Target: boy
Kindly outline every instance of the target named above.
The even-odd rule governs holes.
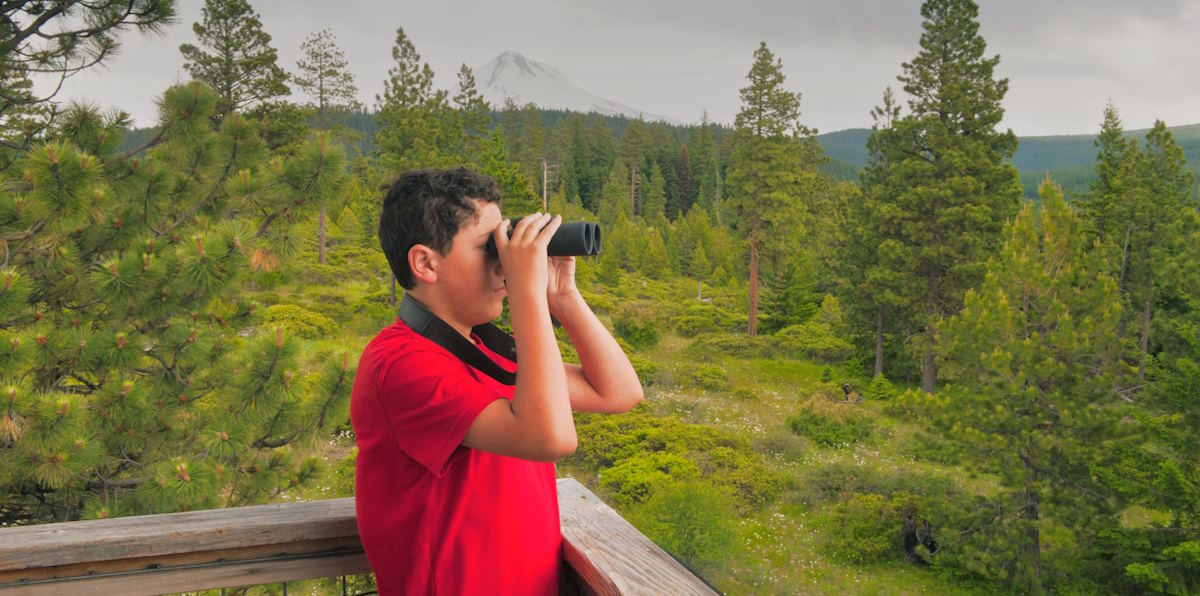
[[[522,218],[509,235],[510,220],[501,220],[498,189],[492,179],[461,168],[452,170],[421,170],[403,174],[386,193],[380,220],[380,241],[391,268],[406,294],[401,320],[380,332],[363,350],[352,395],[351,412],[359,450],[356,467],[356,505],[360,535],[382,594],[554,594],[558,589],[561,543],[553,462],[574,452],[577,440],[571,411],[618,412],[629,410],[643,398],[640,383],[626,356],[581,297],[574,283],[574,257],[547,258],[546,246],[562,219],[539,213]],[[416,309],[468,350],[478,350],[505,373],[516,372],[515,384],[486,374],[414,329],[404,314]],[[519,367],[490,347],[471,328],[498,318],[507,294]],[[577,349],[581,366],[563,364],[550,317],[557,318]],[[493,237],[498,256],[490,256],[485,245]]]

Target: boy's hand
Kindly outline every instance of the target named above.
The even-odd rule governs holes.
[[[547,295],[548,303],[552,316],[559,319],[565,303],[580,297],[575,282],[575,258],[571,256],[563,257],[550,257],[549,261]]]
[[[548,268],[547,245],[561,224],[561,216],[552,217],[548,214],[535,213],[520,220],[515,227],[510,238],[507,232],[511,221],[503,220],[494,233],[497,251],[507,282],[509,296],[524,292],[531,297],[545,294],[543,288],[548,288]]]

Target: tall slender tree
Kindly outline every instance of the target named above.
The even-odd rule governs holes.
[[[232,112],[244,110],[290,94],[287,86],[288,74],[277,64],[277,52],[271,45],[271,36],[263,30],[261,19],[246,0],[205,0],[201,21],[192,25],[200,45],[182,44],[179,49],[185,61],[184,67],[194,78],[211,86],[218,93],[217,116],[222,117]]]
[[[298,73],[294,78],[297,87],[311,98],[310,106],[317,130],[329,130],[332,126],[332,115],[337,111],[347,111],[360,108],[353,73],[348,70],[348,64],[331,30],[324,29],[307,37],[301,44],[303,58],[297,62]],[[318,264],[326,264],[327,205],[321,204],[318,213]]]
[[[919,284],[922,289],[909,307],[923,333],[913,341],[920,354],[922,390],[931,393],[935,390],[938,373],[936,342],[940,320],[959,311],[966,290],[982,281],[985,258],[998,247],[1003,223],[1017,211],[1022,191],[1016,169],[1009,162],[1017,147],[1013,132],[997,130],[1003,115],[1002,100],[1008,89],[1008,80],[993,77],[999,56],[985,57],[986,43],[979,33],[978,8],[973,0],[926,0],[921,7],[923,33],[920,39],[921,49],[912,61],[903,64],[900,79],[909,98],[909,113],[894,121],[889,133],[877,140],[890,146],[879,149],[890,156],[886,179],[877,183],[888,190],[877,197],[893,205],[881,213],[881,225],[898,232],[880,264],[901,276],[914,276],[911,280],[895,280],[901,287]]]
[[[734,153],[728,180],[727,202],[737,228],[748,244],[749,268],[748,335],[757,335],[760,261],[764,251],[769,251],[782,239],[793,237],[801,231],[801,219],[804,209],[800,202],[805,191],[804,182],[816,169],[805,162],[804,142],[815,143],[812,132],[799,123],[800,93],[785,90],[782,62],[771,53],[764,41],[754,53],[754,61],[747,77],[748,85],[740,90],[742,108],[735,120],[736,134]]]

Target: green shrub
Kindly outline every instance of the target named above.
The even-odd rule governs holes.
[[[633,303],[621,307],[613,317],[614,332],[617,336],[637,348],[645,348],[654,345],[658,340],[658,324],[652,307],[643,303]]]
[[[671,318],[669,323],[672,328],[685,337],[693,337],[701,333],[734,332],[741,328],[745,323],[745,317],[722,309],[708,302],[689,301],[680,311]]]
[[[727,374],[723,368],[719,366],[711,364],[701,364],[691,371],[688,376],[693,381],[701,387],[709,391],[724,391],[728,389],[730,385]]]
[[[627,515],[628,519],[654,542],[702,574],[721,568],[734,558],[736,529],[734,517],[729,515],[731,498],[723,488],[700,480],[689,480],[667,482],[641,505],[633,508]]]
[[[830,531],[827,535],[826,548],[835,557],[854,564],[876,562],[903,552],[903,524],[901,514],[890,500],[879,494],[857,494],[835,506],[831,515]]]
[[[751,506],[756,506],[769,503],[775,499],[784,485],[784,478],[780,473],[765,467],[759,462],[755,453],[743,450],[736,450],[727,446],[721,446],[713,449],[695,454],[698,466],[703,477],[715,480],[722,485],[728,487],[741,502]]]
[[[698,477],[699,471],[695,464],[682,456],[674,453],[658,452],[650,452],[625,459],[600,472],[600,486],[610,492],[611,501],[620,505],[628,505],[645,501],[652,493],[656,487],[660,487],[672,480],[680,480]]]
[[[783,328],[773,336],[778,349],[785,355],[796,355],[800,354],[824,362],[832,362],[844,360],[853,350],[851,345],[845,340],[839,337],[831,330],[830,326],[815,320],[811,320],[804,323]]]
[[[897,396],[898,392],[894,386],[882,373],[874,377],[864,393],[864,397],[868,400],[873,401],[884,401],[889,400]]]
[[[286,331],[307,339],[313,339],[334,334],[340,330],[340,326],[334,321],[323,315],[293,304],[276,304],[266,308],[264,325],[268,327],[281,327]]]
[[[822,370],[820,380],[823,383],[829,383],[833,381],[833,370],[830,365],[826,365]]]
[[[855,406],[819,398],[814,398],[803,405],[797,415],[790,417],[787,422],[789,428],[798,435],[804,436],[820,444],[832,447],[850,445],[866,439],[873,433],[873,421]]]
[[[742,334],[720,333],[699,334],[685,350],[686,354],[700,360],[710,360],[723,357],[750,358],[766,356],[769,351],[767,340],[760,336],[753,337]]]
[[[919,389],[907,389],[885,404],[884,411],[887,415],[909,421],[923,420],[927,419],[941,411],[950,404],[948,397],[928,394]]]

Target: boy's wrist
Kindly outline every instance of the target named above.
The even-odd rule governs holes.
[[[548,300],[548,305],[551,315],[556,319],[561,320],[570,316],[573,310],[581,306],[587,306],[578,289],[572,289],[570,292],[556,295]]]

